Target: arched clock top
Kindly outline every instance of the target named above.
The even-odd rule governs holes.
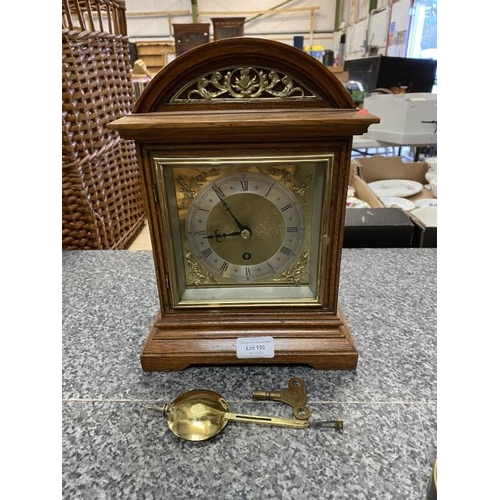
[[[144,89],[134,108],[134,113],[144,113],[186,110],[315,108],[356,109],[355,103],[340,81],[321,63],[303,51],[279,42],[262,39],[241,37],[216,41],[196,47],[179,56],[163,68]]]

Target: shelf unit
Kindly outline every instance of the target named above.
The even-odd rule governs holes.
[[[138,60],[139,59],[143,60],[150,72],[154,74],[158,73],[169,61],[169,55],[171,58],[175,57],[175,43],[172,41],[156,41],[152,42],[136,42]]]

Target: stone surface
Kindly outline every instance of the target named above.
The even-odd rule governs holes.
[[[319,371],[303,366],[191,367],[181,372],[143,373],[138,356],[159,305],[151,251],[63,251],[63,384],[63,498],[68,500],[132,498],[137,499],[289,499],[306,498],[329,499],[423,499],[437,451],[436,422],[437,387],[436,334],[436,249],[409,248],[403,249],[344,249],[341,273],[340,301],[360,354],[356,372]],[[184,441],[171,434],[161,414],[145,409],[146,403],[167,402],[186,391],[200,387],[221,393],[234,412],[292,417],[291,407],[275,402],[251,401],[252,390],[278,390],[286,387],[292,375],[305,379],[312,421],[343,418],[345,429],[341,434],[329,429],[293,429],[230,422],[220,434],[200,444]]]

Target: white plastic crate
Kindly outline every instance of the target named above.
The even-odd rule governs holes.
[[[437,94],[427,93],[409,93],[407,94],[372,94],[364,99],[363,108],[372,114],[380,117],[381,122],[370,126],[367,133],[367,138],[400,145],[432,145],[437,144]]]

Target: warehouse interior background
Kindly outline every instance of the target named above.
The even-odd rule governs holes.
[[[350,91],[360,107],[364,106],[363,97],[376,87],[389,87],[399,82],[400,88],[408,92],[437,92],[437,39],[438,3],[433,0],[385,0],[343,1],[284,0],[278,3],[271,0],[255,2],[250,7],[240,0],[233,2],[229,5],[211,0],[194,2],[190,0],[140,2],[129,0],[127,4],[127,31],[130,42],[130,55],[134,68],[132,75],[136,94],[140,94],[150,79],[187,49],[186,37],[200,37],[196,44],[206,43],[229,35],[268,39],[291,45],[309,53],[330,69]],[[379,136],[365,137],[353,144],[353,155],[394,154],[399,150],[400,157],[415,160],[437,155],[436,136],[421,136],[416,143],[429,147],[387,147],[389,143],[379,143]],[[147,224],[126,248],[133,250],[151,249]],[[376,245],[378,241],[363,242],[364,237],[349,228],[345,241],[346,248],[354,244]],[[412,245],[435,246],[435,238],[428,229],[426,236],[414,234]],[[431,102],[422,120],[434,119],[436,106],[430,112]],[[75,248],[78,244],[68,236],[64,241],[64,248]],[[418,134],[432,133],[432,126],[420,125]],[[377,56],[385,56],[380,61],[380,69],[375,70]],[[413,179],[422,182],[423,177]]]
[[[131,41],[173,40],[173,24],[178,24],[194,22],[193,5],[196,4],[196,23],[211,23],[212,18],[225,17],[240,17],[244,19],[244,36],[266,38],[292,44],[295,36],[303,37],[305,46],[321,46],[325,49],[340,52],[341,36],[345,36],[344,58],[348,59],[377,54],[395,56],[437,59],[437,0],[399,0],[395,2],[388,0],[258,0],[250,4],[243,0],[235,0],[229,3],[215,0],[200,0],[196,2],[189,0],[126,0],[128,31]]]
[[[499,278],[496,221],[497,205],[496,192],[490,193],[500,182],[494,146],[497,142],[495,64],[497,57],[497,21],[500,17],[500,6],[484,2],[457,6],[457,2],[440,2],[438,23],[440,118],[439,154],[442,167],[439,254],[439,385],[440,447],[445,458],[439,472],[454,498],[479,498],[496,478],[496,463],[483,452],[498,443],[497,411],[493,410],[496,390],[496,350],[487,346],[480,356],[470,356],[465,339],[472,329],[495,339],[497,301],[494,286]],[[33,370],[19,384],[4,384],[4,400],[14,402],[21,396],[32,408],[45,408],[35,415],[23,407],[4,412],[4,427],[10,430],[7,440],[10,485],[37,493],[45,487],[60,492],[60,354],[61,350],[60,231],[60,100],[59,53],[60,10],[56,1],[51,6],[32,2],[24,11],[14,2],[3,7],[4,40],[15,42],[16,54],[24,54],[30,62],[24,69],[5,61],[2,85],[7,121],[3,136],[8,168],[4,170],[3,207],[23,209],[21,217],[4,218],[5,241],[15,243],[4,250],[5,272],[2,289],[8,296],[4,317],[6,348],[10,352],[22,334],[31,347],[25,356]],[[335,52],[340,40],[342,21],[360,43],[347,46],[350,53],[365,49],[366,16],[382,17],[389,0],[379,1],[374,13],[371,1],[345,1],[340,11],[336,1],[306,0],[289,4],[310,9],[281,20],[260,19],[248,26],[248,33],[292,42],[294,30],[309,43],[312,6],[321,6],[320,12],[314,11],[313,41]],[[160,15],[134,16],[133,12],[187,11],[190,1],[126,0],[130,40],[169,39],[169,21]],[[237,11],[266,9],[281,2],[277,0],[248,2],[198,1],[200,11]],[[20,320],[28,317],[43,319],[45,326],[29,333],[20,327]],[[4,378],[18,372],[16,359],[10,358],[1,365]],[[474,326],[465,322],[465,312],[474,311]],[[188,22],[191,16],[179,14],[175,22]],[[26,470],[30,469],[30,484],[26,484]]]

